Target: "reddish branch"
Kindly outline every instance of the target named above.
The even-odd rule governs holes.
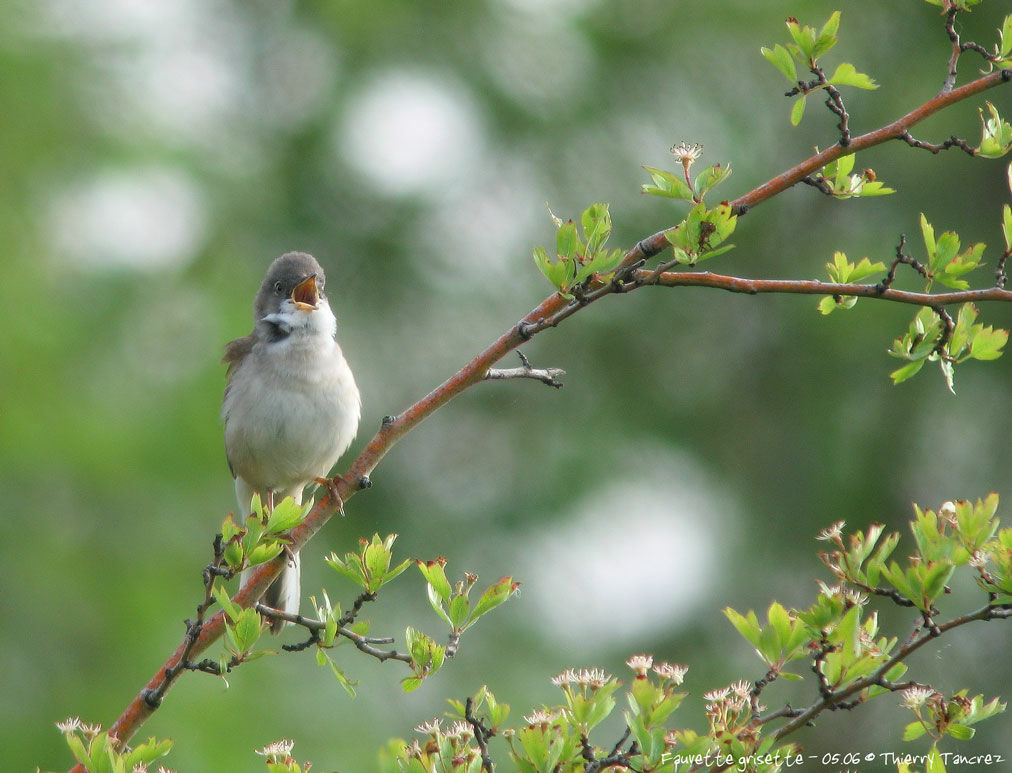
[[[584,306],[608,294],[623,290],[622,279],[641,277],[639,265],[670,246],[662,230],[640,242],[626,254],[617,274],[618,281],[592,283],[574,304],[554,293],[451,377],[398,416],[388,417],[345,474],[334,479],[334,489],[343,501],[350,499],[397,441],[435,411],[475,383],[482,382],[492,366],[539,331],[554,326]],[[738,215],[791,187],[838,158],[903,136],[909,128],[944,108],[1012,80],[1012,69],[1003,69],[944,92],[886,126],[851,139],[846,147],[836,144],[730,202]],[[748,293],[772,292],[837,294],[879,298],[934,307],[969,300],[1009,300],[1012,294],[1000,288],[933,295],[892,290],[879,291],[873,286],[782,280],[750,280],[705,273],[646,272],[655,276],[657,284],[668,286],[698,285]],[[178,665],[183,658],[196,658],[224,633],[224,615],[220,612],[203,623],[195,640],[185,639],[109,729],[121,744],[127,742],[158,706],[158,702],[182,671]],[[341,507],[331,493],[324,493],[301,525],[292,531],[291,550],[296,551],[304,546]],[[252,606],[281,570],[287,558],[283,554],[273,562],[259,566],[247,584],[232,599],[243,607]],[[74,766],[73,773],[84,773],[83,765]]]

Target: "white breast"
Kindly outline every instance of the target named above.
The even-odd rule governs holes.
[[[352,373],[339,346],[329,333],[307,330],[297,331],[275,343],[258,342],[233,374],[223,407],[226,447],[234,473],[245,480],[254,490],[288,490],[327,474],[353,440],[360,418],[360,396]]]

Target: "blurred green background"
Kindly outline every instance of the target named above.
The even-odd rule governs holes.
[[[847,95],[855,134],[883,125],[936,93],[949,52],[937,8],[917,2],[590,0],[475,0],[465,3],[250,0],[11,0],[0,11],[0,238],[4,335],[0,337],[0,499],[3,503],[0,740],[7,770],[66,769],[70,757],[52,723],[71,714],[108,725],[175,647],[197,602],[212,535],[234,502],[219,426],[223,343],[250,331],[252,297],[271,258],[291,248],[312,251],[323,263],[343,345],[365,396],[357,452],[379,425],[444,379],[548,294],[529,252],[555,238],[544,204],[568,218],[596,200],[611,202],[617,244],[625,246],[680,219],[679,205],[639,194],[643,164],[672,168],[668,147],[681,140],[705,143],[703,163],[730,162],[735,173],[718,194],[732,199],[835,140],[833,119],[813,100],[801,128],[790,128],[782,76],[760,58],[758,47],[784,41],[786,15],[816,25],[841,8],[843,39],[828,61],[851,60],[883,87]],[[400,695],[400,669],[348,652],[342,661],[361,689],[353,701],[307,655],[260,659],[222,681],[185,676],[141,734],[178,739],[168,765],[181,771],[259,769],[253,749],[285,736],[321,770],[370,771],[378,747],[486,683],[519,714],[560,697],[547,679],[567,666],[598,665],[625,677],[624,658],[637,651],[691,666],[686,685],[695,694],[764,670],[718,610],[810,603],[820,571],[813,535],[834,520],[903,528],[914,500],[927,506],[995,491],[1012,504],[1008,408],[1012,358],[957,367],[955,398],[932,367],[898,389],[889,384],[888,343],[906,327],[912,311],[864,301],[852,312],[819,317],[815,297],[748,297],[698,289],[653,290],[605,300],[523,347],[535,364],[568,370],[561,393],[527,381],[482,385],[454,401],[400,443],[375,472],[373,490],[355,498],[304,556],[304,588],[348,603],[355,595],[318,558],[375,531],[398,533],[401,556],[448,557],[451,572],[476,571],[483,586],[508,573],[524,581],[521,595],[466,635],[456,660],[412,696]],[[1006,166],[953,151],[936,157],[893,143],[858,158],[900,192],[889,198],[835,202],[802,185],[762,205],[740,221],[733,251],[706,268],[745,276],[819,278],[834,249],[888,262],[901,232],[917,235],[917,214],[997,251]],[[917,678],[948,692],[964,685],[989,694],[1012,679],[1009,626],[992,622],[947,637],[917,654]],[[856,712],[833,714],[796,737],[811,753],[924,750],[896,740],[907,717],[888,697]],[[406,624],[440,632],[413,571],[376,604],[374,633],[401,635]],[[942,113],[915,129],[918,138],[979,137],[978,99]],[[1007,4],[993,1],[960,19],[963,36],[991,45]],[[959,750],[1012,754],[1010,719],[1002,715]],[[966,611],[978,602],[972,588],[955,587],[946,612]],[[680,719],[703,730],[699,698],[682,707]],[[987,306],[986,322],[1011,327],[1012,310]],[[889,613],[885,621],[903,638],[911,615]],[[1012,90],[987,94],[1008,116]],[[978,62],[967,55],[961,77],[971,78]]]

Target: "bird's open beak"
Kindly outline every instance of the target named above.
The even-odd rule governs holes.
[[[316,309],[319,302],[319,293],[316,283],[316,275],[314,274],[295,287],[292,292],[291,297],[295,304],[297,309],[305,311],[312,311]]]

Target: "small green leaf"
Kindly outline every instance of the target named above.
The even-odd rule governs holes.
[[[420,687],[423,680],[418,677],[407,677],[401,680],[401,686],[404,693],[408,693],[412,692]]]
[[[1005,121],[991,102],[986,102],[990,117],[986,119],[983,110],[979,110],[982,126],[982,137],[980,145],[977,150],[978,155],[987,158],[997,158],[1006,154],[1012,147],[1012,125]]]
[[[270,514],[264,530],[270,534],[277,534],[287,531],[302,522],[314,503],[308,502],[305,506],[296,504],[292,497],[287,497],[276,505]]]
[[[925,360],[921,359],[909,363],[889,374],[894,385],[901,383],[916,375],[923,366]]]
[[[935,252],[935,244],[934,231],[932,226],[926,219],[922,212],[920,215],[920,224],[924,243],[929,259]]]
[[[672,172],[653,168],[648,166],[642,167],[650,174],[654,182],[653,186],[643,184],[642,189],[644,193],[666,197],[693,201],[693,192],[683,177]]]
[[[907,741],[911,741],[921,737],[925,734],[926,729],[923,723],[919,721],[913,722],[905,726],[902,737],[902,740]]]
[[[804,113],[806,101],[806,95],[801,95],[795,102],[792,108],[790,116],[790,121],[793,126],[798,126],[802,119]]]
[[[1012,253],[1012,207],[1005,203],[1002,210],[1002,228],[1006,249],[1006,253]],[[1008,166],[1012,174],[1012,163]],[[1010,185],[1012,185],[1012,176],[1010,176]]]
[[[729,177],[732,171],[730,165],[715,164],[707,167],[695,178],[693,186],[696,199],[700,199],[708,192],[717,185]]]
[[[819,300],[817,308],[821,314],[828,315],[836,309],[838,305],[836,299],[832,296],[824,296]]]
[[[445,602],[449,602],[452,593],[452,589],[445,573],[445,559],[425,562],[421,561],[417,561],[417,565],[431,588],[438,598]]]
[[[580,245],[580,241],[577,234],[576,224],[572,221],[569,221],[558,229],[557,234],[557,252],[560,258],[573,258],[577,252]]]
[[[970,347],[971,357],[980,360],[991,360],[999,358],[1002,354],[1002,350],[1008,340],[1009,335],[1008,331],[987,326],[980,329],[973,337]]]
[[[788,51],[781,44],[776,44],[772,50],[762,46],[760,50],[763,57],[783,73],[787,80],[794,84],[797,80],[797,74],[793,59]]]
[[[476,620],[482,615],[500,605],[510,598],[516,591],[519,583],[515,583],[512,577],[507,576],[502,578],[497,582],[484,591],[476,604],[472,614],[472,620]]]
[[[975,729],[961,724],[952,724],[947,727],[946,732],[955,739],[964,741],[971,740],[975,734]]]
[[[836,69],[828,81],[829,84],[850,86],[870,90],[877,89],[878,86],[871,77],[866,74],[858,72],[854,66],[847,62],[842,62]]]
[[[812,60],[815,48],[816,38],[816,33],[813,27],[803,26],[794,18],[792,17],[787,19],[786,24],[789,32],[795,44],[808,60]]]

